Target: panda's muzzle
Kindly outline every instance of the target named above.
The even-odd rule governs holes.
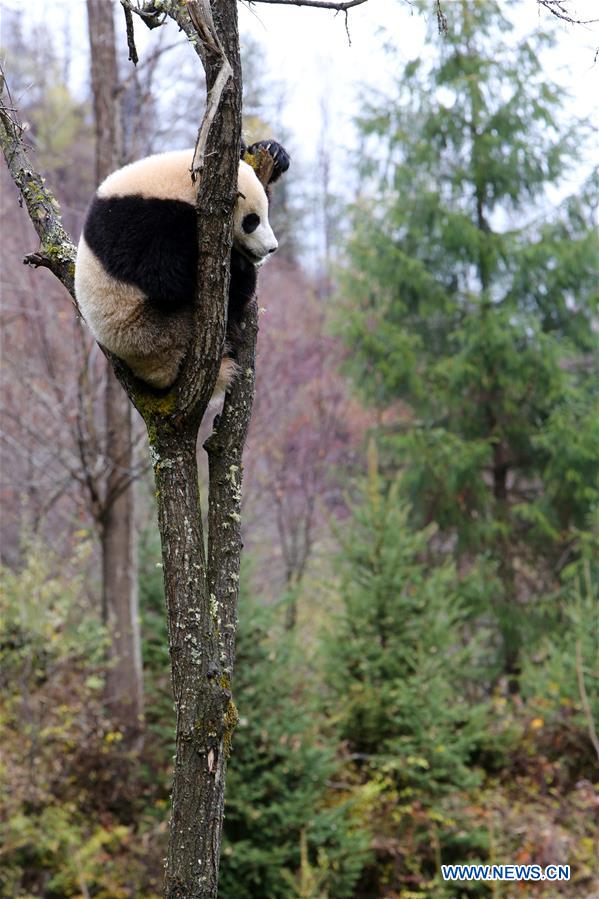
[[[257,266],[261,265],[265,261],[268,256],[276,251],[279,245],[270,248],[263,254],[258,254],[241,245],[237,245],[236,249],[252,263]]]

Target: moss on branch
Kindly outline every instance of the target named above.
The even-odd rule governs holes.
[[[24,260],[27,264],[49,268],[67,289],[76,305],[74,290],[74,275],[76,250],[72,240],[62,225],[59,204],[42,177],[35,169],[25,147],[24,130],[12,105],[11,98],[5,83],[4,75],[0,71],[0,144],[10,174],[21,195],[40,241],[40,246],[37,252],[27,255]]]

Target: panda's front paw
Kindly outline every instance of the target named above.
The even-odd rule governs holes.
[[[283,146],[276,141],[267,139],[256,142],[246,149],[249,154],[254,154],[261,149],[265,150],[274,162],[274,166],[272,174],[269,179],[269,183],[275,182],[288,170],[290,163],[290,159],[289,155]]]

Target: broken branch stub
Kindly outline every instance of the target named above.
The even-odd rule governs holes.
[[[260,147],[257,152],[253,153],[246,152],[243,158],[254,170],[259,180],[265,187],[269,184],[275,165],[275,161],[264,147]]]

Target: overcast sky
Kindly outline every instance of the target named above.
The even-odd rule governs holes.
[[[388,58],[381,51],[381,26],[398,47],[401,57],[408,60],[422,52],[428,26],[436,27],[431,0],[431,21],[413,11],[405,0],[370,0],[351,11],[348,19],[351,47],[345,30],[345,17],[325,10],[255,4],[250,8],[240,5],[240,29],[242,35],[248,32],[261,40],[267,49],[267,63],[271,70],[282,75],[290,87],[288,114],[291,124],[308,133],[318,127],[320,97],[326,92],[330,97],[331,107],[340,125],[357,111],[357,87],[363,83],[387,83],[392,75]],[[576,113],[589,114],[599,109],[599,62],[594,62],[595,51],[599,45],[599,22],[591,26],[558,25],[559,45],[547,54],[548,74],[568,87],[575,97]],[[540,25],[556,25],[554,18],[532,0],[521,0],[509,13],[523,34]],[[599,0],[577,0],[571,4],[572,12],[582,19],[599,18]],[[448,5],[452,0],[443,0]]]
[[[353,140],[352,120],[358,111],[358,88],[364,84],[388,85],[394,74],[388,57],[382,51],[382,28],[398,48],[401,58],[407,60],[422,53],[427,31],[434,23],[412,10],[408,0],[370,0],[350,12],[348,22],[351,46],[348,41],[344,15],[325,10],[260,4],[239,4],[241,38],[249,34],[258,39],[265,49],[264,67],[273,79],[282,79],[287,86],[285,107],[282,113],[286,124],[295,136],[296,148],[308,164],[320,132],[322,97],[328,97],[331,131],[338,151],[338,164],[343,164],[343,151]],[[597,118],[599,111],[599,61],[594,62],[599,40],[599,23],[589,26],[558,24],[548,12],[539,8],[535,0],[520,0],[509,12],[520,32],[526,33],[540,24],[557,27],[558,45],[546,54],[545,67],[550,78],[563,84],[573,97],[569,111]],[[88,77],[88,53],[84,0],[4,0],[3,5],[20,10],[26,19],[45,22],[49,31],[61,40],[67,29],[72,43],[71,73],[75,89],[82,89]],[[582,19],[599,17],[599,0],[572,0],[570,8],[573,15]],[[140,57],[156,35],[140,24],[136,28]],[[123,20],[116,2],[117,27],[124,41]],[[337,168],[335,181],[339,181],[340,173]],[[177,32],[169,24],[173,38]],[[442,0],[447,6],[452,0]]]

